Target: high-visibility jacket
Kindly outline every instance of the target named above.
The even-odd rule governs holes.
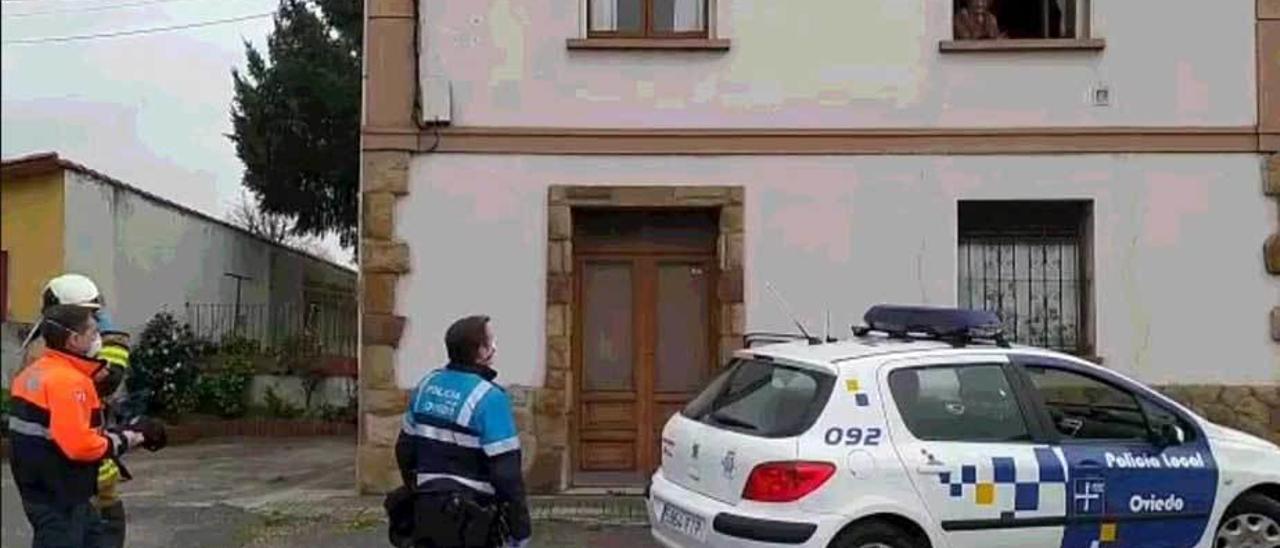
[[[451,363],[444,368],[430,372],[414,390],[409,408],[405,414],[396,447],[397,462],[406,485],[418,492],[443,491],[467,489],[508,505],[507,517],[512,539],[521,540],[529,538],[531,530],[530,518],[521,471],[521,449],[511,401],[506,391],[493,382],[496,373],[488,367]]]
[[[12,382],[9,427],[11,439],[11,466],[15,482],[24,500],[52,505],[67,506],[88,501],[96,492],[99,465],[104,458],[122,455],[128,448],[127,440],[120,434],[103,430],[103,409],[91,377],[102,363],[47,349],[42,356],[18,374]]]
[[[95,505],[99,507],[105,507],[114,504],[118,498],[117,487],[120,481],[121,474],[115,459],[103,459],[98,472],[98,491],[94,501]],[[127,372],[129,365],[129,356],[130,350],[127,341],[128,337],[123,335],[115,336],[104,335],[104,345],[98,357],[107,362],[109,367],[117,367]],[[110,398],[112,394],[99,394],[100,398]]]

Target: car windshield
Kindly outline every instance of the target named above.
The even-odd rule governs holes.
[[[800,434],[811,425],[830,395],[835,377],[820,372],[759,360],[736,360],[712,382],[702,393],[688,404],[682,412],[684,416],[709,424],[748,434],[766,437],[786,437]]]

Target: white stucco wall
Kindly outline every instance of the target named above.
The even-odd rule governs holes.
[[[226,272],[252,277],[241,284],[241,305],[282,304],[289,301],[301,302],[304,285],[311,282],[345,285],[354,296],[356,273],[288,251],[221,224],[188,213],[84,174],[68,171],[65,269],[91,276],[105,293],[116,324],[137,335],[148,320],[165,307],[180,320],[185,319],[184,303],[235,304],[236,282]]]
[[[473,0],[421,3],[421,76],[451,82],[455,126],[638,127],[916,127],[1015,126],[1247,126],[1255,124],[1255,0],[1179,1],[1155,0],[1093,1],[1092,35],[1107,40],[1102,52],[939,53],[938,41],[952,38],[951,1],[900,0],[779,2],[775,0],[713,0],[715,35],[733,40],[729,52],[647,51],[569,51],[565,39],[585,36],[585,0]],[[1099,82],[1111,87],[1111,107],[1092,107],[1089,90]]]
[[[476,312],[492,315],[499,345],[500,382],[536,386],[543,382],[544,356],[547,187],[552,184],[697,184],[742,185],[746,190],[745,210],[747,331],[793,329],[763,285],[770,281],[813,328],[820,328],[826,306],[841,335],[875,302],[956,304],[956,202],[961,199],[1092,199],[1094,203],[1095,296],[1098,352],[1109,366],[1157,383],[1280,383],[1280,347],[1269,339],[1267,317],[1271,306],[1280,300],[1280,280],[1265,275],[1259,246],[1280,220],[1275,203],[1261,194],[1261,163],[1254,155],[1143,155],[908,157],[594,157],[423,155],[411,163],[411,193],[397,205],[398,232],[411,244],[411,273],[400,280],[398,312],[409,318],[397,359],[399,385],[411,387],[423,373],[444,363],[443,332],[453,319]]]

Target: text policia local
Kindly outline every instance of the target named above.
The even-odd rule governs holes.
[[[1111,452],[1105,452],[1105,459],[1107,468],[1135,469],[1162,468],[1175,469],[1197,469],[1206,467],[1206,463],[1202,454],[1198,451],[1193,454],[1181,455],[1162,454],[1158,456],[1146,455],[1135,455],[1129,452],[1124,452],[1117,455]]]

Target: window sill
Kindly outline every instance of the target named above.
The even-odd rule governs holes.
[[[1105,48],[1105,39],[1097,38],[1089,39],[1006,39],[984,40],[947,40],[939,42],[939,50],[945,53],[968,52],[1042,51],[1099,51]]]
[[[567,40],[567,49],[588,50],[690,50],[713,51],[727,51],[730,47],[730,39],[684,38],[572,38]]]

